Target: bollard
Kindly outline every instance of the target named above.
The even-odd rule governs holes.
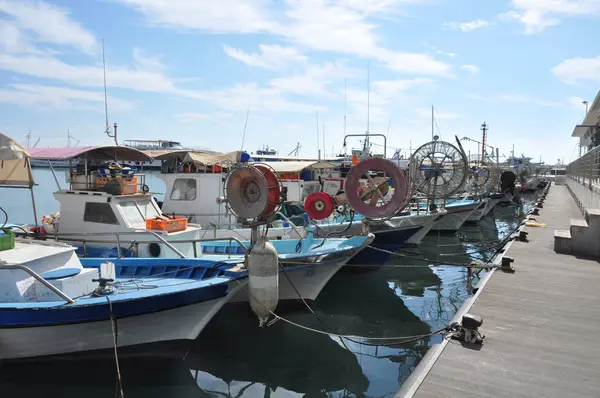
[[[501,267],[502,271],[505,272],[515,273],[515,269],[512,263],[514,262],[514,258],[506,256],[502,258]]]
[[[540,215],[539,212],[539,207],[538,209],[537,207],[533,209],[531,213],[531,215],[537,216]]]
[[[528,237],[527,239],[528,232],[523,230],[521,230],[519,231],[519,235],[518,237],[519,241],[524,242],[528,242]]]

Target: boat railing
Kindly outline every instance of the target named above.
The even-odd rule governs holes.
[[[47,238],[65,242],[81,242],[83,250],[83,255],[87,257],[87,243],[102,243],[104,244],[114,242],[103,239],[93,239],[94,237],[114,236],[118,259],[123,256],[121,244],[128,244],[130,248],[135,246],[137,251],[139,244],[148,244],[160,242],[182,259],[187,257],[179,250],[157,233],[153,231],[143,230],[133,230],[135,231],[117,232],[70,233],[47,235]],[[215,241],[229,241],[229,244],[235,242],[247,252],[248,248],[242,240],[236,237],[229,237],[227,238],[203,238],[178,240],[173,243],[189,243],[193,244],[194,258],[198,257],[197,243]],[[151,240],[125,239],[120,238],[123,235],[145,235],[156,239]],[[18,231],[14,231],[16,235],[20,235]],[[92,237],[92,240],[87,238]]]
[[[587,187],[591,190],[594,186],[600,185],[600,147],[597,147],[589,151],[579,158],[570,163],[566,168],[566,175],[571,179]]]
[[[68,296],[59,289],[50,283],[40,275],[35,272],[27,266],[15,264],[0,264],[0,269],[9,270],[21,270],[27,273],[31,276],[36,280],[41,283],[54,293],[70,304],[73,304],[75,301]]]

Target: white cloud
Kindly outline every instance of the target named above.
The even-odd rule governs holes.
[[[240,49],[234,48],[227,46],[224,47],[225,52],[231,57],[249,66],[275,70],[280,70],[296,64],[302,64],[306,63],[307,57],[303,55],[295,48],[276,45],[269,45],[259,44],[260,53],[247,53]]]
[[[97,44],[95,37],[78,23],[70,18],[69,11],[52,4],[47,3],[39,0],[33,1],[21,0],[17,1],[11,0],[0,0],[0,12],[6,14],[14,19],[18,24],[21,29],[31,30],[37,34],[37,40],[42,42],[74,47],[85,52],[92,52],[95,48]]]
[[[302,112],[309,111],[313,111],[321,107],[288,101],[283,95],[282,90],[275,88],[261,88],[255,83],[238,83],[232,87],[210,91],[194,93],[194,98],[210,102],[226,109],[233,110],[246,110],[250,107],[252,110],[269,111]]]
[[[479,72],[479,68],[477,66],[468,64],[466,64],[459,67],[462,69],[470,72],[475,73]]]
[[[375,32],[377,27],[372,18],[384,16],[400,4],[414,2],[405,0],[362,1],[354,0],[285,0],[283,7],[268,7],[273,4],[267,0],[227,0],[223,2],[212,2],[180,0],[119,0],[125,4],[133,7],[147,17],[151,23],[172,28],[182,28],[215,33],[251,33],[264,32],[274,34],[292,43],[301,49],[348,54],[381,61],[391,69],[403,72],[433,75],[448,75],[451,67],[429,55],[388,50],[382,47]],[[257,62],[255,58],[245,57],[246,61]]]
[[[460,119],[461,117],[459,114],[450,112],[441,112],[437,110],[434,110],[434,115],[435,119],[442,120],[451,120]],[[422,108],[414,110],[421,116],[426,117],[431,117],[431,109],[420,109]]]
[[[567,102],[569,103],[575,107],[583,109],[584,105],[586,105],[582,103],[585,101],[584,99],[580,97],[573,96],[567,98]]]
[[[511,102],[529,102],[533,100],[528,96],[529,95],[522,94],[505,94],[500,97],[504,100]]]
[[[444,26],[450,28],[454,29],[458,29],[464,32],[468,32],[488,26],[490,23],[484,20],[478,19],[473,21],[463,22],[452,22],[444,23]]]
[[[119,0],[135,9],[146,17],[150,23],[171,28],[198,30],[214,33],[253,33],[272,29],[272,23],[268,21],[267,16],[263,10],[267,10],[270,0],[220,0],[216,2],[187,0]]]
[[[133,56],[134,60],[139,68],[144,70],[155,71],[161,71],[166,69],[166,68],[162,61],[162,56],[154,55],[146,55],[142,50],[138,48],[134,48],[133,52]]]
[[[208,119],[211,117],[209,114],[197,113],[189,112],[191,113],[184,113],[176,115],[176,116],[180,121],[188,123],[191,122]]]
[[[585,81],[600,83],[600,56],[593,58],[584,58],[580,57],[568,59],[565,60],[553,68],[551,70],[554,75],[563,81],[569,83],[573,83]]]
[[[11,84],[9,89],[0,89],[0,102],[24,106],[57,109],[57,110],[78,109],[92,110],[103,113],[104,111],[104,95],[103,91],[87,91],[55,86],[48,86],[32,84]],[[129,111],[135,107],[134,103],[111,97],[108,100],[111,110],[122,111]]]
[[[512,10],[500,15],[500,19],[507,20],[515,20],[523,24],[525,28],[525,33],[530,34],[538,33],[551,26],[557,25],[561,22],[561,18],[572,16],[585,16],[595,14],[600,14],[600,2],[597,0],[581,0],[577,1],[571,0],[511,0]]]
[[[70,84],[89,87],[103,87],[103,70],[102,66],[74,65],[66,63],[55,57],[30,55],[17,57],[13,55],[0,53],[0,68],[11,72],[35,77],[60,81]],[[106,65],[107,86],[129,89],[141,92],[155,92],[185,95],[186,92],[175,87],[171,79],[159,72],[136,68],[118,67]]]
[[[325,96],[331,95],[327,88],[332,81],[336,79],[340,79],[344,77],[354,77],[359,73],[352,69],[346,68],[342,62],[329,62],[322,65],[308,65],[303,72],[288,76],[280,77],[269,80],[269,85],[282,91],[302,95]]]

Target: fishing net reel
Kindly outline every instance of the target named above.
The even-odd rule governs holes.
[[[344,194],[333,196],[323,192],[314,193],[308,196],[305,201],[305,210],[310,218],[316,220],[322,220],[330,216],[335,209],[340,215],[347,215],[350,210],[362,215],[365,219],[376,220],[385,220],[392,217],[402,210],[407,203],[408,191],[408,184],[404,172],[394,163],[388,160],[380,158],[371,158],[362,161],[353,167],[347,174]]]
[[[410,165],[411,171],[414,171],[414,189],[418,192],[425,195],[429,198],[447,198],[458,192],[464,185],[470,173],[467,159],[463,151],[452,144],[442,141],[434,140],[419,147],[412,156]]]
[[[498,164],[486,155],[485,159],[485,163],[477,165],[471,166],[470,170],[470,174],[467,179],[465,189],[471,194],[477,196],[484,196],[490,193],[498,184],[502,172]]]
[[[216,199],[218,204],[224,203],[229,211],[243,224],[263,224],[271,221],[282,206],[282,183],[278,175],[273,168],[265,164],[256,163],[251,165],[242,165],[230,171],[227,175],[224,184],[224,196]]]

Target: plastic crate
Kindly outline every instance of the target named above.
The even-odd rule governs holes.
[[[159,230],[169,232],[175,232],[182,231],[187,229],[188,220],[184,217],[174,217],[173,219],[165,220],[156,218],[148,219],[146,221],[146,229],[151,230]]]
[[[15,245],[14,240],[14,234],[11,232],[7,230],[4,230],[0,231],[0,251],[10,250],[14,248]]]

